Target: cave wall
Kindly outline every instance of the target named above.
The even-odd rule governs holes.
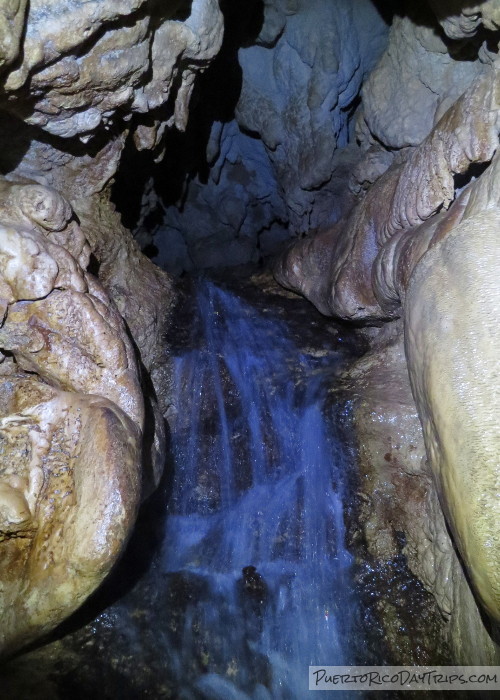
[[[372,349],[347,375],[361,462],[360,512],[364,541],[377,566],[383,567],[402,552],[411,570],[432,594],[443,619],[439,634],[458,663],[498,664],[498,536],[499,420],[496,327],[486,320],[483,310],[498,306],[498,140],[499,136],[498,3],[486,2],[466,9],[459,3],[432,3],[425,11],[406,4],[394,17],[386,51],[364,84],[356,129],[357,142],[364,155],[348,183],[356,202],[335,225],[303,239],[281,256],[274,271],[279,282],[309,298],[323,314],[370,326]],[[403,622],[390,608],[381,614],[395,649],[401,645]]]
[[[483,310],[498,307],[498,79],[499,5],[493,0],[466,7],[457,0],[433,0],[418,10],[410,3],[279,0],[241,4],[212,0],[175,1],[53,2],[15,0],[0,10],[0,126],[2,178],[0,184],[0,344],[2,459],[0,466],[1,613],[0,652],[10,653],[56,626],[96,588],[118,559],[132,528],[139,503],[158,483],[165,458],[165,416],[171,400],[165,340],[176,291],[171,277],[141,253],[140,246],[157,245],[157,261],[172,272],[257,261],[298,240],[278,261],[275,275],[282,284],[310,299],[322,313],[370,327],[371,351],[342,378],[351,395],[363,483],[359,521],[367,549],[380,566],[400,554],[433,597],[442,620],[437,631],[457,662],[492,663],[499,655],[490,633],[498,612],[498,382],[494,361],[498,337]],[[379,612],[397,653],[398,621],[388,608]],[[133,194],[134,214],[126,212],[127,193]]]
[[[185,128],[194,80],[220,49],[224,22],[216,0],[157,2],[153,0],[121,0],[117,2],[52,2],[20,0],[4,4],[0,10],[1,129],[0,230],[0,362],[1,444],[0,483],[0,616],[0,654],[9,654],[55,627],[93,592],[120,557],[134,524],[139,505],[158,484],[165,464],[166,430],[164,418],[169,390],[164,354],[164,338],[175,294],[170,277],[143,255],[111,203],[111,187],[127,138],[139,149],[157,148],[165,130]]]
[[[370,4],[275,2],[264,3],[261,16],[219,56],[219,80],[224,78],[225,57],[237,53],[240,74],[232,119],[230,107],[213,113],[209,128],[197,143],[204,151],[202,163],[181,174],[178,199],[164,202],[149,234],[144,219],[137,233],[146,242],[152,231],[158,262],[172,272],[253,262],[276,253],[288,240],[308,234],[278,260],[276,280],[310,299],[322,313],[358,324],[389,325],[374,336],[371,355],[345,378],[353,396],[362,472],[371,486],[362,510],[367,548],[381,565],[398,555],[398,532],[404,533],[404,554],[412,571],[432,594],[442,617],[441,637],[460,661],[492,662],[498,651],[487,630],[496,623],[483,619],[485,607],[494,620],[498,615],[497,553],[488,556],[497,539],[498,407],[495,397],[494,340],[477,331],[480,303],[466,304],[473,291],[489,306],[498,291],[486,282],[496,275],[495,218],[484,213],[498,207],[494,176],[484,174],[498,147],[498,3],[489,1],[465,8],[460,2]],[[432,310],[453,274],[441,279],[442,266],[452,269],[447,257],[466,254],[454,251],[454,232],[463,219],[464,235],[481,236],[467,251],[470,263],[462,268],[467,284],[448,298],[452,309],[443,304],[439,323],[419,303],[420,290],[431,286]],[[478,416],[456,451],[441,447],[472,413]],[[217,93],[215,76],[199,94],[201,113]],[[153,177],[147,206],[157,206]],[[467,618],[474,644],[463,643]],[[440,373],[431,367],[443,345]],[[427,251],[428,267],[422,261],[420,279],[415,269]],[[487,515],[480,514],[477,503],[487,504]],[[491,264],[484,263],[484,254],[494,257]],[[467,442],[485,446],[470,450]],[[473,594],[464,579],[471,576]],[[480,291],[483,276],[488,290]],[[470,520],[485,523],[471,528]],[[436,247],[434,264],[429,249]],[[465,465],[478,462],[477,470]]]
[[[199,85],[198,109],[193,112],[192,136],[202,160],[187,173],[180,173],[179,198],[161,203],[150,232],[159,251],[155,261],[171,272],[255,262],[276,253],[286,240],[337,220],[345,207],[344,183],[359,155],[356,149],[345,148],[352,134],[361,85],[377,61],[387,41],[388,26],[370,0],[354,3],[340,2],[275,1],[255,4],[246,31],[242,31],[242,11],[231,11],[231,3],[221,3],[228,26],[225,46]],[[137,235],[147,240],[144,218],[138,227]],[[177,156],[183,158],[192,145],[184,142]],[[159,198],[169,183],[157,186]],[[205,126],[206,114],[211,114],[211,123]],[[234,74],[234,62],[240,67]]]

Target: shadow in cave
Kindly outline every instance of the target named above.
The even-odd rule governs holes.
[[[121,124],[116,124],[111,131],[98,130],[86,144],[77,138],[66,138],[51,134],[38,127],[27,124],[21,118],[0,110],[0,173],[4,175],[11,174],[19,168],[18,174],[14,178],[23,177],[41,182],[45,179],[44,174],[45,170],[41,170],[36,149],[33,149],[33,156],[29,153],[33,143],[46,147],[43,152],[43,156],[46,160],[46,169],[48,173],[53,163],[52,156],[55,160],[56,169],[60,164],[61,154],[67,154],[75,158],[82,158],[86,157],[91,161],[121,132]]]
[[[134,229],[139,221],[142,196],[147,181],[152,177],[155,183],[155,188],[164,207],[180,203],[185,187],[185,182],[198,176],[202,183],[207,181],[211,164],[207,161],[207,148],[213,124],[219,122],[223,124],[233,120],[242,85],[242,70],[238,60],[238,49],[253,45],[258,36],[264,23],[264,0],[221,0],[220,7],[224,17],[225,30],[221,49],[204,73],[197,75],[189,109],[189,119],[185,133],[172,128],[167,132],[164,143],[165,155],[159,163],[153,163],[154,154],[147,151],[137,152],[130,142],[125,149],[119,170],[116,175],[112,198],[122,217],[123,224],[130,229]],[[147,230],[161,214],[161,210],[150,213],[144,225]]]
[[[36,133],[34,127],[28,126],[20,119],[0,109],[0,171],[3,175],[7,175],[17,168],[23,161],[30,148],[31,142],[35,139]]]
[[[166,156],[162,164],[161,170],[169,174],[170,188],[162,191],[165,204],[172,204],[178,199],[185,175],[192,179],[197,175],[204,184],[208,178],[210,165],[207,161],[206,151],[212,127],[215,122],[228,123],[234,118],[236,106],[242,89],[242,70],[238,60],[238,49],[254,44],[262,28],[264,19],[264,9],[263,0],[222,0],[220,4],[224,16],[225,28],[221,50],[205,73],[201,75],[195,85],[191,106],[192,114],[184,134],[175,131],[171,131],[172,141],[167,137]],[[176,187],[172,188],[172,176],[175,172],[179,180]]]
[[[397,0],[371,0],[374,6],[386,24],[390,26],[395,16],[401,8],[401,3]]]
[[[447,16],[456,15],[463,11],[463,10],[480,7],[482,4],[486,4],[487,0],[453,0],[452,5],[444,3],[441,3],[442,9],[440,7],[440,0],[429,0],[430,5],[441,9],[443,16]],[[453,12],[450,11],[452,8]]]
[[[414,22],[418,24],[419,20],[429,26],[434,26],[435,22],[429,18],[439,16],[441,20],[450,17],[459,15],[462,11],[476,7],[486,3],[486,0],[455,0],[451,3],[444,3],[440,0],[429,0],[425,3],[416,3],[411,0],[370,0],[389,24],[390,18],[395,15],[411,17]]]
[[[409,18],[414,25],[431,29],[436,36],[444,43],[448,52],[453,60],[465,62],[477,60],[480,47],[485,42],[491,42],[491,32],[483,27],[479,26],[475,35],[462,39],[450,38],[445,32],[440,22],[450,17],[460,15],[461,11],[477,5],[473,0],[454,0],[452,12],[448,10],[444,11],[435,0],[431,0],[427,3],[414,3],[409,0],[402,2],[395,0],[371,0],[387,24],[392,24],[392,20],[396,16]]]

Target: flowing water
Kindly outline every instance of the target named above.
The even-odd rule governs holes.
[[[192,325],[190,347],[175,358],[175,392],[178,410],[173,432],[175,479],[166,522],[166,533],[161,562],[170,592],[172,622],[165,641],[169,651],[168,664],[180,698],[290,700],[308,695],[308,665],[339,665],[352,663],[351,630],[355,613],[351,579],[352,557],[346,549],[343,504],[345,493],[345,458],[331,423],[325,420],[325,391],[332,374],[332,353],[318,358],[296,349],[283,321],[266,318],[241,299],[205,280],[198,287],[196,315]]]
[[[195,305],[190,294],[177,311],[169,354],[172,359],[177,414],[170,417],[173,464],[167,465],[161,487],[143,506],[125,554],[101,589],[59,630],[52,642],[11,661],[0,673],[1,697],[43,700],[98,700],[152,698],[156,700],[302,700],[308,696],[308,665],[435,663],[440,657],[426,647],[435,613],[421,584],[412,579],[403,555],[378,563],[365,551],[356,494],[359,490],[354,446],[351,442],[349,396],[338,391],[337,378],[363,350],[358,339],[319,317],[307,306],[238,281],[239,297],[207,281],[199,282]],[[361,691],[334,694],[335,700],[364,697]],[[349,523],[349,541],[355,549],[355,558],[347,551],[345,521]],[[386,643],[386,621],[392,625],[392,643]],[[399,695],[378,693],[380,699]]]

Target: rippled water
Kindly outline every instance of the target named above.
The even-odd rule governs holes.
[[[234,284],[250,303],[207,281],[199,282],[194,312],[191,280],[182,289],[169,341],[168,356],[173,358],[177,416],[169,415],[174,463],[169,459],[160,488],[144,503],[124,556],[99,591],[42,646],[7,663],[0,671],[1,697],[40,700],[136,699],[174,700],[300,700],[308,696],[308,665],[450,663],[439,636],[439,615],[431,597],[406,566],[404,533],[398,533],[400,553],[388,560],[371,556],[365,547],[359,478],[352,429],[352,394],[335,379],[366,349],[358,337],[326,321],[304,303],[278,296],[262,282],[224,279],[224,285]],[[364,697],[362,692],[348,691],[331,695],[337,700]],[[349,523],[349,543],[355,550],[355,562],[346,548],[345,521]],[[392,692],[376,694],[381,698],[410,697]]]
[[[180,698],[253,698],[257,700],[303,698],[307,692],[309,664],[349,664],[351,629],[355,606],[350,594],[352,558],[346,549],[343,510],[345,465],[342,451],[324,414],[325,377],[331,378],[332,358],[316,358],[299,351],[288,336],[285,324],[262,316],[241,299],[207,281],[200,282],[197,294],[197,313],[192,323],[190,348],[175,358],[175,392],[178,410],[173,432],[175,479],[167,520],[162,565],[170,592],[172,625],[166,630],[170,672],[178,684]]]

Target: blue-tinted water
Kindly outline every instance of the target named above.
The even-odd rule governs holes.
[[[346,549],[343,509],[345,460],[331,424],[325,422],[324,395],[333,358],[316,359],[296,349],[283,322],[264,317],[241,299],[205,280],[198,287],[197,314],[193,321],[191,348],[175,358],[175,389],[177,412],[173,433],[175,480],[170,504],[162,563],[176,608],[167,637],[170,670],[179,688],[179,698],[290,700],[308,695],[308,665],[341,665],[353,662],[349,642],[355,603],[351,598],[351,556]]]

